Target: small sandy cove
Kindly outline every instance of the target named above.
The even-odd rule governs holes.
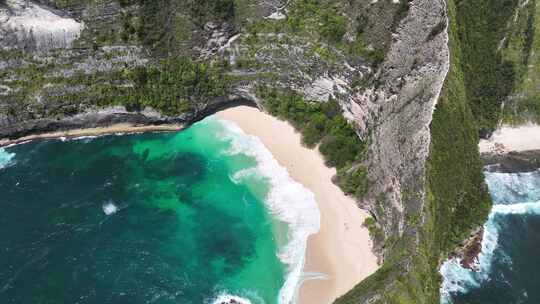
[[[480,140],[479,147],[480,153],[500,153],[502,154],[510,152],[517,152],[535,150],[540,150],[540,125],[530,123],[519,126],[515,126],[503,125],[495,131],[489,139],[484,139]]]
[[[292,178],[304,185],[314,193],[321,215],[321,228],[319,232],[308,239],[304,281],[300,288],[299,293],[298,304],[330,304],[335,299],[348,291],[358,283],[377,269],[377,259],[371,250],[372,246],[368,231],[362,224],[368,213],[358,208],[354,200],[343,193],[330,179],[336,174],[335,170],[325,166],[322,156],[317,150],[307,148],[302,145],[300,134],[296,132],[292,126],[252,107],[239,106],[216,113],[219,118],[235,122],[245,133],[256,136],[261,140],[282,166],[286,167]]]
[[[153,132],[170,131],[177,131],[182,129],[184,125],[170,124],[158,125],[138,126],[126,123],[122,123],[105,127],[101,127],[69,130],[52,132],[26,136],[15,139],[0,139],[0,147],[40,139],[49,139],[65,137],[66,138],[72,138],[88,136],[98,136],[110,134],[125,133]]]

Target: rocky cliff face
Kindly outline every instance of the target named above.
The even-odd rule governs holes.
[[[161,59],[180,56],[189,58],[195,62],[225,61],[229,67],[225,75],[231,83],[224,95],[212,95],[214,103],[242,99],[257,102],[256,87],[264,85],[294,90],[311,100],[326,101],[329,97],[338,99],[344,106],[351,95],[357,91],[352,82],[368,82],[373,80],[375,61],[381,61],[390,43],[393,26],[402,16],[403,4],[362,1],[358,3],[343,1],[320,4],[300,1],[292,2],[249,0],[235,2],[223,0],[219,6],[211,1],[177,1],[167,0],[153,1],[37,1],[9,0],[0,5],[0,41],[2,73],[0,77],[0,136],[19,136],[27,130],[33,132],[43,130],[44,126],[54,121],[54,126],[45,129],[60,127],[64,119],[89,110],[94,111],[105,106],[119,106],[125,103],[110,95],[129,95],[128,89],[139,85],[132,75],[137,68],[152,66],[159,68]],[[213,102],[200,102],[189,111],[168,115],[167,119],[189,121]],[[320,30],[324,22],[328,22],[328,29]],[[287,10],[292,17],[285,20]],[[299,25],[290,25],[291,19]],[[331,32],[336,29],[342,33]]]
[[[371,133],[371,139],[366,161],[372,185],[363,203],[376,217],[388,236],[394,235],[401,236],[408,227],[406,222],[409,217],[421,212],[425,198],[425,164],[429,151],[431,118],[450,65],[448,42],[446,6],[444,1],[411,1],[407,15],[401,22],[394,33],[390,49],[383,64],[377,72],[374,85],[355,94],[349,101],[347,107],[355,121],[359,124],[364,134]]]

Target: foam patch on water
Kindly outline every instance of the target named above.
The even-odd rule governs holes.
[[[213,299],[212,304],[251,304],[251,301],[248,300],[240,297],[226,294],[225,294],[218,296],[214,301]]]
[[[441,288],[441,303],[452,303],[450,295],[454,293],[464,293],[471,289],[480,287],[481,283],[489,278],[491,271],[491,267],[495,250],[497,247],[499,236],[499,228],[497,212],[492,211],[489,216],[488,220],[484,226],[484,234],[481,246],[481,252],[478,256],[478,260],[475,266],[476,271],[461,267],[461,258],[453,258],[445,261],[441,267],[440,272],[444,279]]]
[[[227,153],[231,155],[242,154],[255,158],[257,165],[255,169],[258,175],[268,180],[271,187],[265,201],[271,213],[279,220],[287,223],[289,227],[289,242],[285,247],[280,249],[279,256],[280,260],[288,266],[288,274],[284,284],[279,293],[279,304],[285,304],[294,303],[305,260],[305,254],[309,235],[318,232],[320,227],[320,214],[315,199],[314,194],[302,185],[291,178],[286,169],[280,165],[258,137],[245,134],[236,124],[229,121],[219,120],[227,130],[223,135],[224,139],[230,141],[231,147]],[[254,174],[252,170],[246,169],[238,172],[232,177],[239,183],[244,177]]]
[[[260,176],[257,169],[258,168],[252,167],[235,172],[230,178],[235,184],[239,184],[247,178],[261,177]]]
[[[104,204],[103,204],[102,208],[103,212],[107,215],[111,215],[117,212],[118,211],[118,207],[112,202],[110,201]]]
[[[524,173],[509,173],[485,172],[486,182],[488,186],[493,200],[495,204],[511,204],[528,202],[532,202],[540,200],[540,170]]]
[[[540,171],[526,173],[503,173],[485,172],[486,179],[494,204],[487,221],[484,225],[484,233],[481,252],[478,257],[477,272],[462,267],[459,258],[450,259],[443,263],[440,270],[443,280],[441,288],[441,303],[446,304],[452,303],[451,294],[464,293],[471,289],[480,287],[481,283],[489,279],[491,274],[491,266],[495,258],[510,265],[511,261],[501,249],[496,251],[502,224],[506,215],[526,214],[540,214]],[[522,202],[528,199],[533,201]]]
[[[0,169],[2,169],[12,164],[13,163],[12,161],[15,155],[15,153],[11,153],[7,152],[4,148],[0,148]]]

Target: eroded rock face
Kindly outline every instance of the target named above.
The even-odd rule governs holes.
[[[372,183],[368,194],[363,201],[363,205],[368,208],[377,218],[386,235],[400,235],[404,232],[407,213],[414,214],[421,210],[425,199],[425,164],[429,153],[430,135],[429,127],[434,109],[449,68],[449,56],[446,9],[444,0],[416,0],[410,2],[409,14],[403,19],[392,38],[392,44],[384,62],[377,74],[376,85],[360,92],[351,98],[346,108],[357,123],[361,134],[365,135],[371,131],[371,141],[366,162],[369,172],[369,178]]]
[[[32,50],[47,50],[59,48],[67,48],[72,46],[74,40],[78,38],[84,26],[82,22],[77,21],[61,11],[55,10],[45,5],[23,0],[6,0],[5,5],[0,5],[0,47],[5,49],[20,48]]]

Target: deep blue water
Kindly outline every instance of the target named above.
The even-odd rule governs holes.
[[[441,268],[444,280],[442,290],[442,303],[467,304],[535,304],[540,302],[540,171],[525,173],[504,173],[486,172],[486,179],[494,204],[488,220],[484,226],[485,232],[484,239],[482,243],[482,252],[479,257],[479,272],[474,272],[460,267],[457,261],[449,261]]]

